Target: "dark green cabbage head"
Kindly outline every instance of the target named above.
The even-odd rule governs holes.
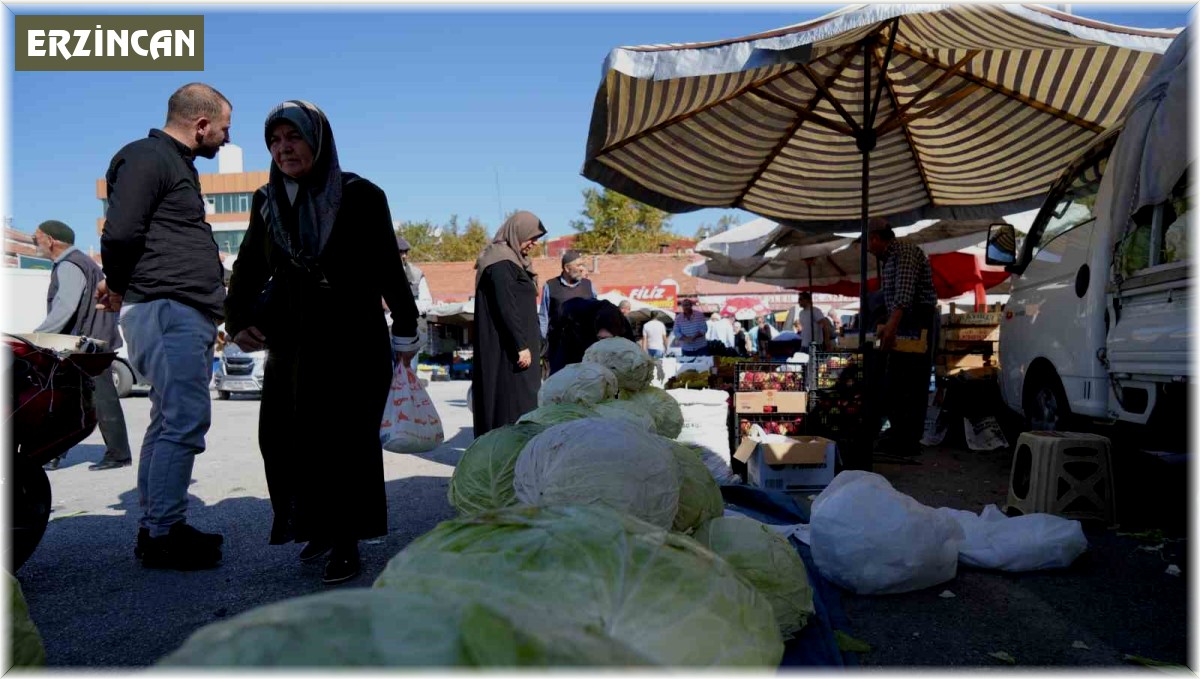
[[[452,475],[448,492],[448,501],[461,514],[470,514],[517,504],[513,489],[513,473],[517,458],[527,442],[547,428],[542,425],[527,423],[503,427],[489,432],[476,440],[465,450]]]

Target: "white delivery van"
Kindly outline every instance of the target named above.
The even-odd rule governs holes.
[[[1188,136],[1188,30],[1176,39],[1128,107],[1122,124],[1105,132],[1068,168],[1053,187],[1026,237],[1020,242],[1010,226],[994,225],[989,233],[987,262],[1004,265],[1013,274],[1011,295],[1002,319],[1000,336],[1001,390],[1008,406],[1023,414],[1030,429],[1059,429],[1079,417],[1176,428],[1176,440],[1186,441],[1186,388],[1191,375],[1189,313],[1193,303],[1188,243],[1190,146]]]

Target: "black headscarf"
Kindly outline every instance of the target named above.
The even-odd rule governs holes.
[[[289,100],[278,105],[268,114],[264,127],[264,135],[269,148],[271,130],[283,121],[296,127],[315,154],[310,174],[296,181],[289,177],[272,161],[267,188],[267,200],[263,209],[272,239],[286,252],[297,265],[322,279],[318,259],[328,240],[340,207],[343,191],[343,177],[330,124],[324,113],[314,104],[300,100]],[[297,190],[294,203],[289,197],[289,184]]]

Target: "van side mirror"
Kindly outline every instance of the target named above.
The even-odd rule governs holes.
[[[986,263],[990,265],[1007,266],[1016,263],[1016,232],[1013,226],[1005,222],[992,223],[989,228],[985,258]]]

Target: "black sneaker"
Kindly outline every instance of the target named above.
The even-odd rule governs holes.
[[[361,566],[357,544],[347,547],[334,548],[325,569],[323,577],[323,584],[336,584],[350,580],[358,576],[361,571]]]
[[[318,540],[312,540],[304,547],[299,554],[299,560],[302,562],[309,562],[317,559],[330,553],[332,549],[331,543],[325,542]]]
[[[218,542],[213,538],[222,539],[219,535],[202,533],[181,521],[171,526],[170,532],[165,536],[156,538],[147,536],[142,548],[142,563],[144,567],[180,570],[195,570],[213,568],[219,565],[222,557]]]
[[[215,533],[204,533],[193,528],[181,521],[178,525],[182,524],[186,526],[185,530],[196,534],[202,538],[206,538],[211,547],[219,550],[223,544],[223,535]],[[142,559],[150,539],[148,528],[141,527],[138,531],[136,544],[134,550],[135,558]]]

